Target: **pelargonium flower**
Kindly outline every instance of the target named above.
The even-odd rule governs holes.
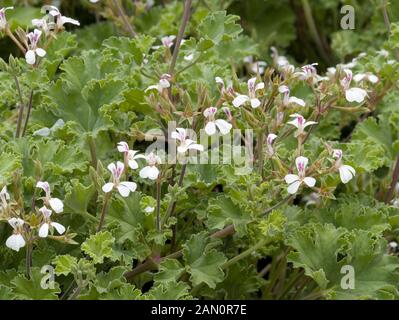
[[[96,3],[100,1],[101,0],[88,0],[92,3]]]
[[[313,121],[306,121],[304,117],[302,115],[298,114],[295,113],[295,114],[290,115],[290,117],[294,117],[295,119],[291,121],[288,122],[289,124],[294,125],[297,129],[297,131],[295,135],[297,137],[303,134],[304,134],[305,131],[304,130],[307,126],[315,124],[317,124],[317,122]]]
[[[287,174],[285,177],[285,182],[289,185],[287,189],[288,193],[293,194],[295,194],[298,190],[301,184],[304,183],[309,187],[313,187],[316,183],[316,179],[312,177],[306,177],[306,169],[308,162],[308,158],[301,156],[296,158],[296,165],[298,173],[298,175],[292,174]]]
[[[68,17],[62,16],[62,15],[56,6],[51,6],[52,9],[50,10],[49,14],[55,18],[56,20],[56,25],[58,29],[62,29],[64,25],[64,24],[69,23],[78,26],[80,26],[80,22],[74,19]]]
[[[256,74],[259,70],[259,74],[262,75],[264,72],[267,65],[268,64],[264,61],[254,61],[254,60],[253,56],[248,56],[244,58],[244,63],[247,63],[251,72]]]
[[[239,107],[247,102],[250,102],[251,108],[255,108],[259,107],[261,103],[259,99],[257,98],[256,91],[264,89],[264,83],[260,81],[257,85],[256,82],[256,77],[252,77],[254,78],[249,79],[247,83],[248,89],[248,95],[238,95],[232,102],[235,107]]]
[[[136,160],[139,159],[146,159],[145,155],[137,154],[140,151],[134,150],[130,150],[128,145],[126,142],[122,141],[120,142],[119,142],[117,147],[118,151],[124,153],[125,163],[127,163],[130,168],[134,170],[138,168],[138,164]]]
[[[50,33],[51,29],[46,19],[42,18],[43,19],[32,19],[32,25],[36,28],[41,29],[46,35]]]
[[[25,222],[22,219],[18,218],[12,218],[8,220],[8,222],[11,226],[13,229],[13,233],[6,241],[6,246],[9,248],[18,252],[20,248],[24,247],[26,243],[24,238],[22,234],[23,234],[23,227]]]
[[[218,85],[220,85],[220,91],[222,96],[229,96],[233,98],[235,97],[235,93],[231,83],[228,84],[226,88],[224,81],[221,77],[215,77],[215,80]]]
[[[10,200],[10,196],[8,192],[7,193],[7,188],[5,185],[0,192],[0,210],[5,210],[8,206],[8,201]]]
[[[0,31],[5,30],[5,29],[7,25],[7,21],[5,13],[7,10],[11,10],[15,8],[13,7],[5,7],[0,9]]]
[[[356,87],[350,88],[350,86],[352,79],[352,71],[349,69],[344,69],[345,74],[346,73],[345,77],[341,80],[341,85],[345,91],[345,96],[347,101],[350,102],[355,102],[362,103],[367,95],[367,94],[366,90]]]
[[[279,92],[283,94],[283,105],[286,106],[287,106],[291,104],[296,104],[303,107],[306,105],[305,101],[299,98],[292,96],[290,96],[290,90],[287,86],[283,85],[278,88]]]
[[[204,151],[204,147],[202,145],[198,144],[193,140],[187,138],[186,130],[183,128],[177,128],[176,131],[171,133],[171,138],[180,141],[180,145],[178,146],[177,151],[182,154],[189,150],[193,150]]]
[[[162,37],[161,41],[164,47],[169,48],[173,47],[174,41],[176,38],[176,36],[175,35],[172,35],[168,36]]]
[[[110,193],[113,189],[117,189],[121,196],[124,197],[128,197],[130,193],[130,192],[134,192],[137,188],[137,184],[133,182],[126,181],[120,182],[120,179],[124,171],[125,167],[123,163],[119,161],[118,161],[116,165],[113,163],[109,164],[107,168],[111,172],[112,176],[112,182],[106,183],[102,188],[102,190],[106,193]]]
[[[212,107],[205,109],[203,113],[204,117],[207,119],[207,123],[205,127],[205,130],[206,134],[210,136],[216,134],[217,130],[218,129],[222,135],[225,135],[229,133],[232,127],[232,125],[226,121],[222,119],[216,119],[215,121],[215,115],[217,111],[217,108],[213,107]]]
[[[373,84],[377,83],[379,80],[379,78],[375,75],[371,73],[359,73],[354,76],[353,79],[355,82],[368,81]]]
[[[64,226],[56,222],[52,222],[50,218],[52,214],[52,211],[50,210],[45,206],[44,206],[38,210],[43,214],[43,222],[40,228],[38,233],[39,237],[44,238],[48,236],[50,226],[56,229],[58,233],[62,235],[65,231],[66,230]]]
[[[27,37],[29,41],[29,48],[25,55],[26,62],[31,65],[34,65],[36,62],[36,55],[40,57],[44,57],[46,55],[46,51],[44,49],[40,48],[37,47],[39,41],[42,34],[42,31],[38,30],[39,29],[34,29],[34,31],[29,33],[28,33]]]
[[[301,80],[307,81],[311,79],[316,79],[317,81],[317,71],[315,67],[315,66],[319,65],[316,63],[312,63],[314,64],[309,64],[301,67],[301,69],[302,71],[296,73],[296,75],[298,75]]]
[[[51,191],[50,186],[48,182],[46,182],[38,181],[36,185],[37,188],[40,188],[45,191],[45,196],[43,199],[45,204],[49,206],[57,213],[59,213],[63,211],[64,206],[61,200],[60,199],[51,197]]]
[[[344,165],[342,162],[343,153],[342,150],[338,149],[334,149],[333,152],[333,157],[337,159],[334,166],[339,172],[342,183],[346,184],[347,183],[355,176],[356,172],[354,168],[348,165]]]
[[[164,89],[166,89],[170,87],[170,83],[171,75],[167,74],[163,74],[160,79],[158,84],[149,86],[145,91],[145,92],[156,89],[159,93],[162,93]]]
[[[266,139],[267,151],[269,155],[269,156],[273,156],[275,152],[273,146],[274,141],[277,137],[278,136],[270,132],[267,137]]]
[[[147,166],[141,169],[139,174],[141,178],[145,179],[147,178],[151,180],[155,180],[158,178],[159,174],[160,173],[158,167],[157,169],[157,165],[161,164],[161,158],[152,152],[145,156],[144,157],[146,158],[147,162]]]

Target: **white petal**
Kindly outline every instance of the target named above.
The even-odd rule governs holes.
[[[32,50],[28,50],[25,55],[26,62],[31,65],[34,65],[36,61],[36,56],[34,51]]]
[[[102,188],[102,190],[106,193],[110,192],[113,188],[114,187],[114,183],[110,182],[108,183],[106,183]]]
[[[339,169],[340,176],[341,180],[344,184],[348,183],[355,175],[356,172],[355,172],[354,168],[348,165],[342,165]]]
[[[62,16],[61,18],[61,22],[63,26],[65,23],[69,23],[75,25],[80,26],[80,22],[74,19],[67,17]]]
[[[225,135],[229,133],[232,128],[232,125],[228,122],[222,119],[219,119],[215,121],[215,122],[218,128],[222,135]]]
[[[256,108],[260,106],[261,103],[259,99],[255,98],[253,99],[251,99],[251,106],[252,108]]]
[[[368,80],[372,83],[377,83],[379,80],[380,79],[376,76],[372,74],[368,76]]]
[[[265,86],[263,82],[258,83],[255,87],[255,91],[259,90],[264,89]]]
[[[303,126],[303,128],[306,128],[307,126],[317,124],[317,122],[313,121],[306,121]]]
[[[39,237],[44,238],[46,238],[48,236],[49,226],[47,223],[45,223],[40,227],[39,232]]]
[[[300,184],[301,186],[301,181],[297,180],[299,181],[296,181],[289,185],[287,189],[288,193],[293,194],[294,194],[298,191]]]
[[[300,180],[298,175],[291,174],[287,174],[284,179],[286,180],[284,181],[288,184],[290,184],[296,181],[299,181]]]
[[[244,95],[238,95],[233,101],[233,103],[232,101],[234,107],[239,107],[245,103],[245,102],[250,100],[250,98],[248,96]]]
[[[138,163],[134,160],[130,160],[129,159],[128,164],[131,169],[137,169],[138,167]]]
[[[299,105],[303,107],[306,105],[304,100],[298,98],[293,96],[292,95],[289,99],[289,103],[294,103]]]
[[[200,151],[204,151],[204,147],[202,145],[193,143],[194,144],[190,144],[188,147],[189,150],[193,150],[192,149]]]
[[[357,82],[362,81],[366,76],[367,75],[362,73],[360,74],[356,74],[353,78],[354,81]]]
[[[304,180],[305,184],[310,187],[313,187],[316,183],[316,179],[312,177],[305,177]]]
[[[40,57],[44,57],[46,55],[46,51],[45,50],[41,48],[37,48],[35,51],[38,56]]]
[[[216,125],[214,121],[210,121],[206,124],[205,129],[205,131],[207,135],[211,136],[215,134],[216,132]]]
[[[356,102],[360,103],[364,101],[365,97],[367,96],[367,92],[363,89],[359,88],[353,88],[346,90],[345,94],[347,102]]]
[[[130,193],[130,189],[126,186],[125,186],[122,184],[120,184],[117,188],[119,192],[122,197],[128,197]]]
[[[48,137],[50,135],[51,131],[49,128],[45,127],[43,128],[42,128],[33,132],[33,136],[34,135],[45,137]]]
[[[107,167],[109,171],[113,174],[114,171],[116,171],[116,165],[114,163],[110,163]]]
[[[60,224],[55,222],[51,222],[51,226],[52,226],[56,229],[59,234],[63,234],[66,230],[64,226]]]
[[[158,168],[154,166],[147,166],[140,170],[140,177],[145,178],[143,179],[149,178],[147,179],[155,180],[158,178],[159,172]]]
[[[57,213],[59,213],[63,211],[63,208],[64,206],[61,200],[57,198],[51,198],[49,201],[49,203],[52,209]]]
[[[137,188],[137,184],[134,182],[124,181],[126,182],[121,182],[120,184],[128,188],[131,192],[135,192]]]
[[[129,147],[127,143],[124,141],[122,141],[118,143],[117,148],[119,152],[129,152]]]
[[[25,245],[25,241],[21,234],[12,234],[6,241],[6,246],[9,248],[18,252],[20,248],[24,247]]]

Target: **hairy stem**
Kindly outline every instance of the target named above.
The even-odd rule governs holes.
[[[104,197],[103,205],[99,222],[97,229],[97,232],[101,231],[102,228],[105,220],[105,216],[108,208],[109,201],[111,197],[112,193],[112,191],[107,193],[106,193]]]
[[[97,158],[97,150],[95,142],[93,136],[89,135],[87,137],[87,142],[89,146],[91,157],[92,166],[93,166],[96,170],[98,161]]]
[[[156,227],[158,232],[162,231],[161,230],[161,226],[160,211],[160,206],[161,188],[161,181],[160,177],[158,177],[156,185],[156,200],[157,204],[156,211]]]
[[[393,196],[397,182],[398,182],[399,174],[399,156],[398,154],[396,161],[393,173],[391,182],[390,187],[386,195],[385,202],[385,203],[389,203],[391,200]]]
[[[191,8],[192,0],[186,0],[184,4],[184,11],[182,20],[178,34],[172,57],[171,63],[169,67],[168,74],[173,75],[174,70],[176,63],[180,47],[184,34],[186,27],[190,17],[190,12]]]
[[[33,94],[34,94],[33,90],[31,90],[29,98],[28,108],[27,113],[25,120],[23,129],[22,134],[22,136],[25,136],[27,129],[31,113],[33,105]]]
[[[119,17],[121,18],[127,31],[129,32],[132,38],[136,37],[137,35],[127,17],[122,5],[121,4],[119,0],[113,0],[115,6],[118,12]]]

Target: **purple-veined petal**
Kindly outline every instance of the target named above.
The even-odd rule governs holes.
[[[308,158],[301,156],[299,157],[297,157],[295,161],[298,172],[303,172],[305,171],[308,164]]]
[[[129,148],[128,144],[124,141],[120,141],[122,142],[119,142],[117,146],[117,150],[120,152],[129,152]]]

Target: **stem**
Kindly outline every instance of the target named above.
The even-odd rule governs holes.
[[[263,239],[253,246],[234,257],[222,265],[222,269],[226,269],[235,263],[247,257],[253,253],[255,251],[268,243],[269,240],[267,239]]]
[[[184,11],[182,20],[174,49],[171,62],[168,73],[173,76],[173,73],[176,63],[182,39],[183,39],[184,34],[186,26],[190,17],[190,12],[192,1],[193,0],[186,0],[184,4]]]
[[[396,161],[393,173],[391,182],[390,187],[387,194],[386,193],[385,203],[389,203],[391,200],[394,193],[395,188],[399,177],[399,156],[398,154]]]
[[[128,20],[123,8],[119,0],[113,0],[114,4],[117,9],[119,17],[121,18],[126,28],[130,34],[132,38],[136,37],[137,35],[133,28],[131,24]]]
[[[91,156],[91,160],[93,168],[97,169],[97,161],[98,163],[97,156],[96,145],[94,140],[92,136],[90,135],[88,135],[87,138],[87,142],[89,146]]]
[[[157,180],[156,191],[156,200],[157,204],[156,213],[156,227],[158,232],[162,231],[161,230],[161,226],[160,211],[160,205],[161,187],[161,180],[159,176]]]
[[[108,208],[109,201],[111,197],[112,193],[112,191],[110,192],[105,194],[104,199],[103,205],[100,218],[99,224],[97,228],[97,232],[101,231],[102,228],[105,220],[105,216]]]
[[[14,75],[14,79],[20,102],[19,109],[17,124],[16,131],[16,135],[15,133],[16,138],[19,138],[20,136],[20,132],[22,124],[23,115],[25,106],[23,100],[22,92],[20,86],[19,81],[16,75]]]
[[[29,280],[31,272],[30,274],[30,272],[32,263],[32,256],[31,258],[32,249],[31,242],[29,241],[27,241],[26,250],[26,275]]]
[[[68,300],[74,300],[80,293],[82,289],[82,287],[80,286],[78,286],[71,295],[71,296],[68,297]]]
[[[10,38],[18,47],[23,53],[24,55],[26,52],[26,50],[20,42],[18,41],[10,30],[8,26],[7,25],[6,32],[6,33]]]
[[[311,34],[319,52],[325,61],[326,61],[331,64],[331,60],[326,51],[323,44],[317,29],[308,0],[302,0],[302,4],[305,16],[305,18]]]
[[[24,127],[23,126],[22,136],[25,136],[28,125],[29,120],[33,105],[33,90],[31,90],[30,97],[29,96],[29,101],[27,113],[25,120]]]
[[[389,37],[391,34],[391,28],[389,15],[387,10],[388,2],[389,1],[384,1],[384,3],[382,7],[384,22],[387,28],[388,34]]]

